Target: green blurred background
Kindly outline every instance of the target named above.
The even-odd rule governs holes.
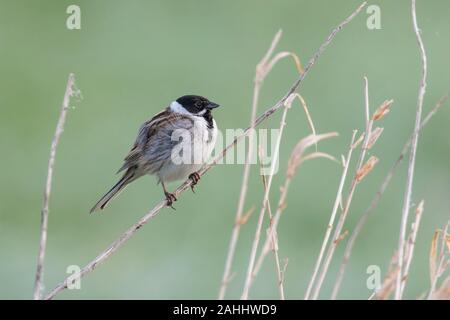
[[[146,177],[133,184],[101,214],[89,215],[88,211],[95,202],[119,178],[114,175],[134,139],[139,125],[181,94],[194,93],[205,95],[223,106],[214,116],[222,129],[246,127],[249,121],[255,65],[266,51],[274,34],[281,28],[284,34],[277,49],[296,52],[305,63],[334,27],[359,5],[361,1],[104,1],[1,1],[0,6],[0,142],[2,175],[0,182],[0,298],[31,299],[38,248],[40,212],[49,150],[69,72],[74,72],[84,98],[80,101],[73,101],[57,156],[50,210],[49,230],[44,287],[49,290],[65,277],[67,265],[85,265],[163,197],[153,177]],[[368,75],[372,111],[388,97],[396,100],[391,113],[383,119],[384,134],[370,153],[381,158],[376,168],[358,187],[345,228],[351,230],[371,199],[413,128],[420,69],[418,50],[412,27],[409,1],[368,1],[381,7],[382,30],[367,30],[365,11],[339,34],[311,71],[299,90],[308,103],[318,132],[339,131],[340,137],[319,144],[319,149],[338,157],[346,150],[353,128],[363,129],[363,76]],[[176,204],[177,210],[165,209],[93,273],[82,280],[82,289],[63,292],[58,298],[73,299],[113,298],[118,299],[216,298],[235,214],[243,169],[242,165],[222,165],[207,173],[197,188],[197,193],[185,192]],[[286,210],[279,227],[280,256],[289,258],[285,285],[287,299],[303,298],[331,211],[341,172],[340,166],[325,159],[304,163],[297,174],[290,189]],[[450,108],[445,106],[423,132],[419,144],[413,199],[415,205],[423,198],[427,201],[405,297],[415,298],[429,287],[428,254],[432,233],[449,219],[450,197],[450,136],[449,132]],[[404,162],[355,247],[339,297],[366,299],[371,293],[366,286],[367,265],[380,265],[383,275],[397,245],[406,167]],[[449,1],[418,1],[417,12],[429,58],[429,77],[424,113],[450,88]],[[280,172],[274,177],[271,201],[277,203],[288,156],[296,142],[310,132],[304,115],[297,103],[290,111],[281,150]],[[276,102],[297,77],[293,62],[285,59],[271,73],[264,84],[261,96],[260,111]],[[255,213],[242,230],[232,271],[236,274],[229,287],[227,298],[240,298],[256,222]],[[250,293],[251,298],[278,298],[274,261],[270,254]],[[257,166],[253,166],[246,210],[253,205],[260,207],[262,188]],[[66,9],[71,3],[81,6],[82,30],[66,29]],[[340,245],[320,297],[328,299],[344,248]],[[270,128],[279,125],[279,113],[264,125]]]

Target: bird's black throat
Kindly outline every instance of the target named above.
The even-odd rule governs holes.
[[[206,120],[207,124],[207,126],[210,130],[211,129],[214,127],[213,122],[213,118],[210,110],[208,110],[203,114],[203,118]]]

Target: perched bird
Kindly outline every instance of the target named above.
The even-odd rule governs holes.
[[[217,126],[210,111],[220,105],[201,96],[193,95],[185,95],[170,103],[168,107],[143,124],[139,130],[137,138],[118,173],[124,171],[122,178],[97,202],[90,212],[101,210],[130,183],[146,174],[155,175],[162,186],[168,205],[172,206],[173,201],[177,200],[174,194],[168,192],[165,185],[166,182],[190,178],[192,180],[191,189],[197,183],[200,177],[197,171],[201,169],[213,150],[217,135]]]

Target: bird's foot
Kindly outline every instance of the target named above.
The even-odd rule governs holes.
[[[198,182],[200,180],[200,176],[198,172],[195,172],[189,175],[189,179],[192,181],[191,184],[191,188],[192,192],[194,192],[195,194],[194,187]]]
[[[172,193],[166,192],[164,192],[166,197],[167,205],[168,207],[169,205],[172,209],[176,210],[172,205],[174,201],[178,201],[177,200],[176,196]]]

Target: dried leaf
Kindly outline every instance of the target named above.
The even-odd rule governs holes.
[[[385,278],[381,287],[376,293],[377,299],[381,300],[385,300],[389,298],[390,294],[392,293],[396,286],[396,280],[399,269],[397,268],[395,269],[390,271]]]
[[[424,200],[421,200],[419,204],[416,208],[416,215],[420,215],[418,216],[422,215],[424,207]]]
[[[308,108],[306,103],[304,99],[300,94],[296,93],[292,93],[285,99],[284,103],[285,107],[290,108],[292,104],[294,99],[297,97],[299,100],[303,108],[307,118],[308,123],[313,134],[314,135],[316,135],[316,131]],[[316,152],[317,150],[317,141],[315,142],[316,146]]]
[[[363,140],[365,136],[365,133],[362,133],[356,142],[353,143],[351,147],[352,149],[356,149],[358,146]]]
[[[379,120],[385,116],[390,110],[391,105],[392,107],[393,102],[392,98],[391,100],[387,100],[383,102],[380,106],[374,113],[372,119],[375,121]]]
[[[314,144],[324,139],[338,136],[338,132],[332,132],[323,134],[316,135],[312,134],[300,140],[294,148],[288,161],[288,165],[287,174],[288,177],[292,177],[294,175],[297,168],[302,161],[303,155],[305,149]]]
[[[367,146],[367,149],[371,149],[376,142],[380,136],[384,129],[385,128],[377,127],[371,132]]]
[[[304,156],[301,160],[300,164],[308,160],[311,160],[317,158],[325,158],[338,163],[337,159],[330,155],[326,153],[320,152],[314,152]]]
[[[345,237],[348,235],[349,231],[347,230],[345,230],[343,234],[341,234],[335,241],[334,239],[334,244],[336,244],[336,245],[341,242],[341,241],[345,239]]]
[[[241,216],[240,220],[237,221],[238,224],[243,225],[247,222],[250,217],[255,210],[255,206],[253,205],[248,211]]]
[[[277,63],[282,59],[286,58],[287,57],[292,57],[294,60],[295,65],[297,70],[300,74],[304,72],[303,68],[300,61],[299,57],[295,54],[291,52],[283,51],[285,52],[280,52],[276,54],[273,58],[264,65],[263,66],[261,74],[263,78],[264,77],[268,74],[275,65]]]
[[[445,242],[446,240],[447,249],[449,252],[450,254],[450,235],[446,235]]]
[[[434,300],[450,300],[450,276],[446,278],[442,284],[439,289],[438,289],[432,294],[431,299]]]
[[[432,284],[434,280],[436,275],[437,269],[436,271],[437,265],[437,257],[438,241],[441,230],[436,230],[433,235],[429,257],[430,277]]]
[[[293,58],[297,69],[300,74],[304,73],[304,69],[301,63],[300,59],[296,54],[292,53],[291,54],[292,58]]]
[[[368,160],[357,173],[355,178],[358,183],[371,171],[379,160],[377,157],[373,156],[371,156]]]
[[[306,103],[303,97],[299,94],[295,95],[298,97],[302,105],[306,115],[308,122],[308,123],[313,134],[316,135],[316,131],[311,117]],[[317,150],[317,142],[315,143],[316,147],[316,152]]]

